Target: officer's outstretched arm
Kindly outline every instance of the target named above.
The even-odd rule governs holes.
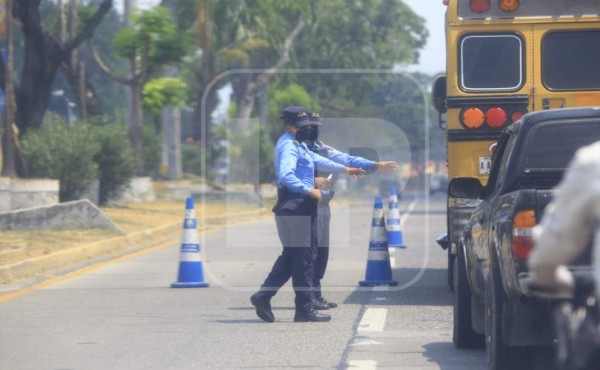
[[[361,168],[357,168],[345,167],[344,170],[345,173],[354,177],[361,177],[365,175],[365,170]]]
[[[385,161],[381,162],[376,162],[375,165],[374,169],[377,171],[388,172],[393,172],[397,171],[398,167],[398,166],[397,162],[393,161]]]

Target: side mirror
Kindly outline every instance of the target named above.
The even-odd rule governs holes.
[[[479,199],[483,198],[484,192],[484,187],[481,183],[479,179],[475,178],[467,177],[459,177],[451,180],[449,184],[449,194],[453,197],[458,198],[475,199]]]
[[[432,89],[432,101],[435,108],[438,113],[438,124],[441,129],[446,130],[445,121],[442,116],[442,115],[447,112],[447,106],[446,99],[447,101],[446,82],[446,75],[440,75],[435,78],[433,82]]]
[[[447,96],[446,89],[446,75],[440,75],[435,78],[433,82],[432,89],[432,101],[435,108],[440,114],[447,112],[446,100]]]

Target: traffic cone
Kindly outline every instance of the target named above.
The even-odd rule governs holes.
[[[395,187],[392,187],[390,193],[389,201],[388,206],[388,215],[386,223],[387,237],[389,247],[398,248],[406,248],[403,241],[402,227],[398,202],[397,191]]]
[[[399,283],[392,280],[392,275],[388,247],[385,229],[385,223],[383,213],[383,204],[380,196],[376,196],[375,199],[372,222],[367,265],[366,269],[365,280],[359,282],[359,285],[364,286],[388,285],[395,286]]]
[[[197,231],[197,224],[194,207],[194,201],[192,197],[186,198],[186,208],[180,252],[180,260],[178,276],[178,281],[170,286],[174,288],[208,287],[209,283],[204,281],[204,276],[200,252],[201,252]]]

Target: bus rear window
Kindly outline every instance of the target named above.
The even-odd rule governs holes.
[[[467,35],[460,40],[459,47],[460,84],[463,91],[478,92],[503,91],[516,91],[523,83],[523,42],[517,35],[511,34],[506,35],[496,34],[484,34],[482,35]]]
[[[542,68],[542,83],[550,90],[566,91],[571,90],[595,90],[600,89],[600,30],[587,30],[585,31],[557,31],[546,34],[542,41],[542,54],[541,58]]]

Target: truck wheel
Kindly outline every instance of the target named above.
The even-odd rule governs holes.
[[[486,283],[485,300],[485,327],[486,353],[488,369],[493,370],[502,370],[506,369],[517,370],[525,370],[533,368],[533,356],[529,352],[534,349],[527,346],[519,347],[505,345],[503,337],[503,303],[506,296],[501,284],[499,268],[497,265],[493,265],[490,272],[490,277]]]
[[[454,287],[453,279],[454,277],[454,261],[456,260],[456,256],[451,253],[451,248],[449,247],[448,246],[447,251],[448,266],[447,271],[447,281],[450,291],[453,291]]]
[[[465,261],[459,247],[458,255],[454,259],[454,264],[453,268],[454,274],[454,285],[453,294],[454,300],[453,323],[453,341],[456,347],[464,349],[483,348],[485,344],[485,336],[477,333],[472,329],[471,320],[471,299],[472,293],[467,278],[467,274]]]

